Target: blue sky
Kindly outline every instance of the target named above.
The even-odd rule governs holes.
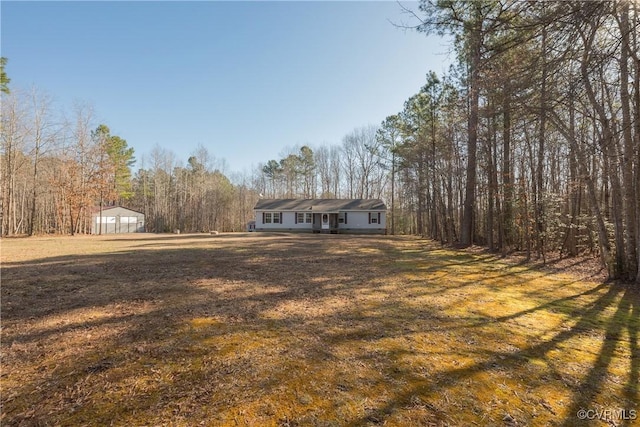
[[[175,153],[183,162],[202,144],[214,157],[225,160],[229,171],[251,171],[258,163],[279,158],[285,148],[301,145],[316,146],[341,143],[342,137],[357,127],[379,123],[387,116],[401,110],[404,101],[419,90],[429,69],[443,74],[452,60],[445,39],[396,28],[391,22],[411,22],[396,2],[270,2],[146,2],[1,2],[1,55],[8,58],[7,72],[14,88],[36,87],[54,97],[57,106],[69,110],[76,101],[87,102],[95,108],[98,121],[109,126],[113,133],[125,139],[135,150],[137,160],[148,155],[156,144]],[[403,2],[405,6],[417,9],[417,3]]]

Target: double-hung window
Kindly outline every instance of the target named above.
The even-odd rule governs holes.
[[[278,223],[282,224],[282,214],[279,212],[263,212],[263,223],[268,224],[274,223],[274,224]]]
[[[301,224],[305,223],[309,224],[312,223],[312,213],[298,212],[296,214],[296,224]]]

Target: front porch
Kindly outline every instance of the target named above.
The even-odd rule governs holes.
[[[313,221],[312,225],[313,233],[338,234],[338,212],[322,212],[320,213],[313,213]]]

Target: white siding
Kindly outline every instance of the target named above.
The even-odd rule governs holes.
[[[347,215],[347,223],[338,223],[338,229],[343,230],[348,233],[350,229],[356,232],[365,232],[383,233],[386,227],[386,212],[382,211],[346,211]],[[263,223],[263,212],[277,212],[279,211],[256,211],[256,230],[301,231],[313,231],[313,223],[296,223],[296,216],[297,212],[281,212],[282,216],[282,223]],[[380,223],[369,223],[369,214],[377,219],[380,213]]]
[[[282,228],[290,229],[311,229],[312,225],[311,223],[296,223],[296,212],[283,212],[283,221]]]
[[[319,199],[315,200],[309,199],[265,199],[258,202],[254,210],[256,217],[256,231],[328,232],[368,234],[386,234],[386,209],[382,200],[376,199]],[[263,222],[265,214],[271,215],[275,213],[281,216],[281,220],[276,223],[272,221],[267,223]],[[324,213],[329,216],[329,227],[325,227],[319,222]],[[306,216],[310,212],[316,222],[315,227],[312,221],[306,223]],[[304,218],[298,218],[298,214],[305,214]]]
[[[347,224],[340,224],[341,228],[351,229],[355,229],[370,228],[368,222],[368,212],[347,212]]]
[[[272,211],[256,211],[256,228],[270,229],[279,230],[311,230],[312,226],[312,223],[296,223],[296,212],[282,212],[282,223],[263,223],[263,213]]]
[[[385,212],[380,212],[380,224],[375,223],[371,224],[369,222],[369,212],[359,211],[351,211],[347,213],[347,223],[345,224],[342,223],[338,225],[340,229],[382,229],[386,228],[386,216]],[[374,211],[370,213],[377,218],[378,214],[378,211]]]

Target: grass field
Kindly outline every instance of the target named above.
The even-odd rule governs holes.
[[[217,236],[199,234],[3,239],[2,243],[1,425],[6,426],[86,425],[153,426],[269,426],[452,425],[507,426],[640,425],[640,415],[640,295],[632,288],[608,283],[570,264],[542,269],[476,250],[454,251],[417,238],[381,236],[223,234]]]

